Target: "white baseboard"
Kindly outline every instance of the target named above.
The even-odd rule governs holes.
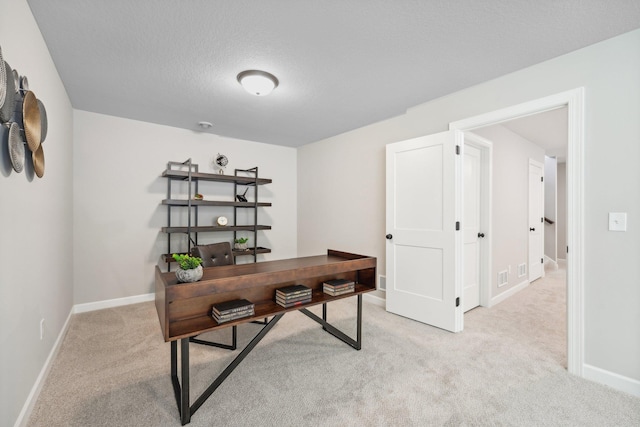
[[[40,373],[36,380],[16,421],[13,427],[26,427],[30,416],[51,366],[51,364],[58,352],[63,339],[67,332],[72,314],[81,313],[108,308],[121,306],[143,302],[152,301],[156,298],[154,293],[140,295],[82,304],[75,304],[72,308]]]
[[[527,287],[529,285],[529,281],[525,280],[502,293],[492,298],[489,303],[488,307],[491,307],[507,299],[513,295]]]
[[[49,354],[32,388],[14,425],[14,427],[26,427],[32,411],[48,375],[53,361],[57,355],[63,340],[68,330],[71,317],[73,313],[73,308],[72,308]]]
[[[382,307],[386,307],[386,300],[377,296],[372,295],[368,294],[364,294],[364,299],[368,302]]]
[[[628,393],[635,396],[640,397],[640,381],[617,374],[609,371],[586,364],[583,364],[583,377],[595,382],[606,385],[620,391]]]
[[[548,265],[550,265],[553,270],[558,270],[559,266],[558,267],[558,262],[546,255],[544,255],[544,262],[545,266]]]
[[[73,309],[73,313],[81,313],[103,309],[108,308],[116,307],[144,302],[153,301],[155,298],[155,293],[148,293],[150,294],[145,294],[108,300],[80,304],[76,304]]]

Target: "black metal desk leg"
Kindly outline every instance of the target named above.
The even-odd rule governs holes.
[[[237,326],[234,325],[232,328],[232,343],[231,345],[203,340],[197,338],[197,335],[189,338],[190,342],[197,344],[206,345],[225,349],[232,350],[236,350],[237,338]]]
[[[327,319],[327,305],[326,303],[322,305],[322,318],[326,323]],[[326,331],[326,327],[322,326],[324,327],[322,329]]]
[[[358,350],[361,349],[362,337],[362,294],[358,294],[357,297],[357,340]]]
[[[182,381],[181,394],[181,401],[180,405],[181,413],[181,422],[183,426],[190,422],[191,412],[190,408],[189,393],[190,386],[189,385],[189,338],[181,339],[181,377]]]
[[[357,294],[357,335],[355,340],[326,321],[326,313],[323,307],[323,319],[305,308],[301,308],[299,311],[318,323],[322,325],[323,330],[329,333],[357,350],[361,350],[362,340],[362,294]]]

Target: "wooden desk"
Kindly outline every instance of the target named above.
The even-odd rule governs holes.
[[[298,310],[320,324],[324,330],[358,350],[361,346],[362,293],[375,291],[376,258],[336,251],[329,249],[327,255],[307,257],[257,263],[206,268],[201,281],[182,284],[177,282],[174,273],[164,273],[156,266],[155,282],[156,294],[155,302],[163,335],[166,342],[171,342],[171,375],[182,425],[189,423],[191,416],[217,388],[285,313]],[[235,350],[237,325],[263,319],[272,317],[252,340],[190,407],[189,400],[189,341]],[[327,322],[326,303],[357,295],[357,336],[355,340]],[[243,298],[255,303],[255,316],[218,324],[211,316],[211,307],[215,303]],[[285,308],[275,303],[275,289],[294,284],[303,284],[313,290],[312,301],[296,307]],[[337,278],[351,279],[356,283],[355,292],[333,297],[323,293],[322,282]],[[194,339],[198,334],[232,326],[232,345],[204,342]],[[177,340],[181,341],[181,356],[180,360],[182,384],[178,381],[177,368]],[[322,318],[307,310],[310,306],[323,304]]]

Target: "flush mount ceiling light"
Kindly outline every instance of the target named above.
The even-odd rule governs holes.
[[[198,123],[198,125],[201,129],[206,130],[207,130],[213,127],[212,123],[204,121],[202,121]]]
[[[238,74],[237,79],[246,91],[257,96],[264,96],[270,93],[278,86],[279,82],[275,76],[267,72],[258,70],[247,70]]]

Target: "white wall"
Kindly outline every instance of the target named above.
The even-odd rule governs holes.
[[[14,424],[70,313],[72,305],[72,122],[72,111],[69,99],[26,1],[18,0],[0,0],[0,45],[5,60],[22,75],[28,76],[30,87],[47,108],[48,130],[44,146],[46,166],[43,179],[35,177],[30,162],[26,171],[17,174],[12,170],[8,155],[6,127],[0,128],[0,350],[0,426],[6,426]],[[45,318],[45,338],[40,341],[40,321]]]
[[[225,154],[229,159],[227,174],[233,174],[234,168],[246,169],[258,165],[260,175],[273,180],[271,184],[260,186],[260,200],[273,203],[273,207],[259,208],[259,223],[272,226],[272,230],[260,232],[259,245],[272,248],[272,253],[259,256],[259,260],[295,257],[297,253],[296,230],[297,226],[296,195],[296,149],[245,141],[82,111],[74,111],[74,207],[75,227],[74,250],[74,302],[78,304],[153,293],[154,268],[160,261],[160,255],[167,252],[166,235],[159,230],[167,222],[167,207],[160,204],[166,197],[167,180],[160,177],[168,161],[183,161],[189,158],[199,165],[201,172],[214,172],[210,163],[217,153]],[[213,186],[204,184],[199,190],[206,198],[233,201],[233,185]],[[201,208],[202,220],[212,222],[214,218],[206,213],[217,208]],[[224,215],[230,217],[234,211],[230,208],[223,208]],[[231,233],[224,233],[230,242],[232,238]]]
[[[384,272],[385,252],[384,146],[388,143],[447,130],[449,123],[580,87],[586,89],[585,137],[585,223],[588,230],[585,251],[585,364],[640,382],[640,290],[637,284],[640,274],[640,228],[635,226],[640,219],[640,169],[636,164],[640,154],[640,78],[640,29],[609,40],[412,108],[404,115],[377,123],[300,148],[298,152],[298,204],[299,208],[298,247],[301,254],[313,253],[329,246],[362,253],[378,257],[378,272]],[[607,230],[608,211],[628,212],[629,229],[626,233],[612,233]]]
[[[529,159],[533,159],[541,163],[544,162],[544,150],[538,146],[516,134],[501,124],[478,129],[474,129],[474,133],[493,142],[493,150],[492,227],[492,272],[491,295],[492,299],[516,286],[528,281],[529,261],[528,253],[529,231]],[[498,271],[510,271],[507,285],[498,287],[497,278]],[[519,264],[527,264],[527,274],[521,277],[517,276]]]

